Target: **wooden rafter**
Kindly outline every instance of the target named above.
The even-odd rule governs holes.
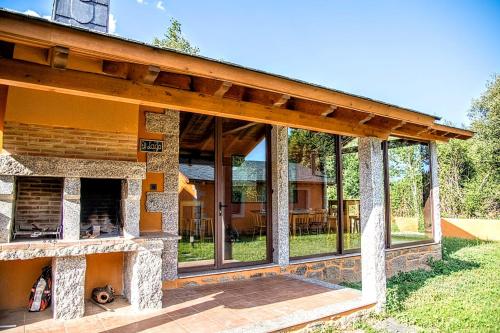
[[[127,77],[130,80],[146,84],[153,85],[161,70],[158,66],[150,65],[145,66],[143,65],[131,65]]]
[[[278,108],[283,106],[283,105],[287,103],[287,101],[292,97],[289,95],[284,94],[275,102],[274,102],[273,106]]]
[[[142,64],[153,64],[163,69],[195,76],[205,77],[223,81],[230,81],[238,85],[271,91],[282,94],[286,94],[330,105],[334,104],[341,107],[350,108],[363,112],[373,113],[379,116],[391,117],[422,125],[433,125],[435,117],[365,98],[307,84],[268,74],[250,70],[233,65],[154,48],[132,42],[88,32],[75,30],[70,28],[26,18],[10,13],[2,12],[0,16],[0,40],[10,42],[49,48],[54,45],[64,45],[81,54],[90,55],[95,58]],[[463,135],[470,136],[470,132]]]
[[[215,91],[214,96],[221,98],[224,97],[224,96],[230,88],[231,88],[232,84],[231,82],[223,81],[222,83],[221,81],[220,87]]]
[[[371,120],[375,117],[375,114],[370,114],[366,116],[366,117],[359,121],[359,124],[364,124]]]
[[[63,69],[65,69],[68,63],[69,49],[65,47],[59,46],[55,46],[49,49],[48,58],[49,63],[52,68]]]
[[[6,59],[0,59],[0,84],[10,85],[47,91],[52,91],[69,94],[155,107],[176,109],[210,115],[227,117],[251,121],[307,129],[343,135],[362,136],[373,136],[383,138],[388,134],[376,128],[364,125],[360,126],[353,126],[352,122],[313,115],[303,112],[291,112],[285,109],[269,107],[252,103],[218,98],[184,90],[158,86],[144,85],[103,75],[67,70],[62,72],[54,70],[47,66],[27,63]]]
[[[124,79],[128,77],[129,71],[129,63],[104,60],[102,64],[102,72],[106,74]]]
[[[337,106],[335,105],[330,105],[327,109],[327,110],[320,114],[325,117],[330,116],[330,118],[337,109]]]

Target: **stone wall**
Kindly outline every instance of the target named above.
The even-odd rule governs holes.
[[[218,272],[209,274],[186,276],[170,281],[164,281],[163,285],[164,289],[171,289],[194,286],[227,282],[262,277],[276,276],[282,274],[294,274],[310,278],[317,279],[337,284],[343,282],[357,282],[361,281],[361,263],[360,254],[344,255],[323,260],[298,262],[292,262],[289,266],[281,268],[275,265],[264,267],[250,267],[236,271],[224,272]],[[429,269],[428,262],[431,258],[437,260],[441,259],[441,244],[430,244],[396,249],[386,250],[386,267],[387,277],[393,276],[399,272],[405,272],[415,270],[420,268],[425,269]]]
[[[349,282],[357,282],[361,281],[361,258],[359,254],[352,255],[313,262],[292,264],[286,269],[290,273],[334,283]],[[386,250],[386,268],[387,278],[391,277],[400,272],[405,272],[420,269],[429,269],[428,263],[431,257],[436,260],[441,259],[441,244],[426,245]]]
[[[124,133],[101,132],[101,131],[38,125],[13,122],[5,122],[4,129],[4,151],[10,154],[17,155],[45,156],[56,157],[91,159],[114,160],[135,161],[137,158],[137,136],[132,134]]]

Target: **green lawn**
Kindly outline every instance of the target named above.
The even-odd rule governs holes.
[[[432,269],[428,271],[421,270],[400,274],[388,280],[388,297],[386,310],[378,320],[388,317],[394,318],[400,322],[419,327],[425,332],[500,332],[500,242],[486,242],[457,239],[443,239],[443,260],[431,263]],[[367,332],[376,332],[372,327],[373,319],[357,323],[357,328],[363,328]],[[333,332],[333,329],[322,330]]]
[[[337,239],[336,233],[325,234],[308,234],[298,235],[290,238],[290,257],[297,257],[325,253],[331,253],[335,252]],[[240,261],[258,261],[265,260],[265,255],[266,237],[262,237],[240,236],[238,240],[233,245],[233,259]],[[185,239],[179,243],[179,261],[184,262],[206,260],[214,260],[214,243],[206,239],[204,242],[195,242],[191,244]],[[346,234],[344,236],[344,249],[355,249],[360,247],[360,234]],[[399,243],[420,240],[422,239],[415,236],[394,236],[393,241]]]

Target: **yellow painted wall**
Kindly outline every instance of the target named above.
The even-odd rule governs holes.
[[[500,220],[472,219],[460,219],[442,218],[441,221],[442,233],[444,237],[452,237],[470,239],[478,239],[490,241],[500,241]]]
[[[68,95],[50,92],[46,92],[15,87],[10,87],[8,93],[5,121],[44,125],[86,129],[99,131],[137,134],[138,128],[138,117],[139,107],[136,105]]]
[[[86,258],[87,264],[85,279],[85,298],[88,299],[91,297],[92,289],[110,284],[114,289],[116,294],[118,295],[123,293],[123,267],[124,253],[119,252],[117,253],[112,253],[88,255]]]
[[[31,288],[41,273],[43,267],[51,264],[52,258],[36,258],[38,259],[7,261],[0,261],[0,310],[4,309],[27,308]]]

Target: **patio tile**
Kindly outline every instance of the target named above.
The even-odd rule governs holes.
[[[152,332],[184,333],[189,332],[217,332],[227,330],[240,330],[262,331],[274,329],[279,330],[291,320],[306,320],[309,310],[313,316],[317,309],[341,311],[345,301],[351,302],[362,299],[359,291],[348,289],[334,290],[308,282],[285,277],[273,277],[234,282],[166,291],[163,296],[163,309],[138,312],[134,311],[125,299],[119,298],[107,306],[114,311],[106,311],[90,303],[86,304],[85,318],[63,322],[53,321],[51,310],[40,313],[28,313],[25,309],[0,312],[0,322],[27,324],[5,332],[24,332],[24,327],[27,331],[38,332],[58,331],[91,333],[93,332],[124,333],[141,331]]]

